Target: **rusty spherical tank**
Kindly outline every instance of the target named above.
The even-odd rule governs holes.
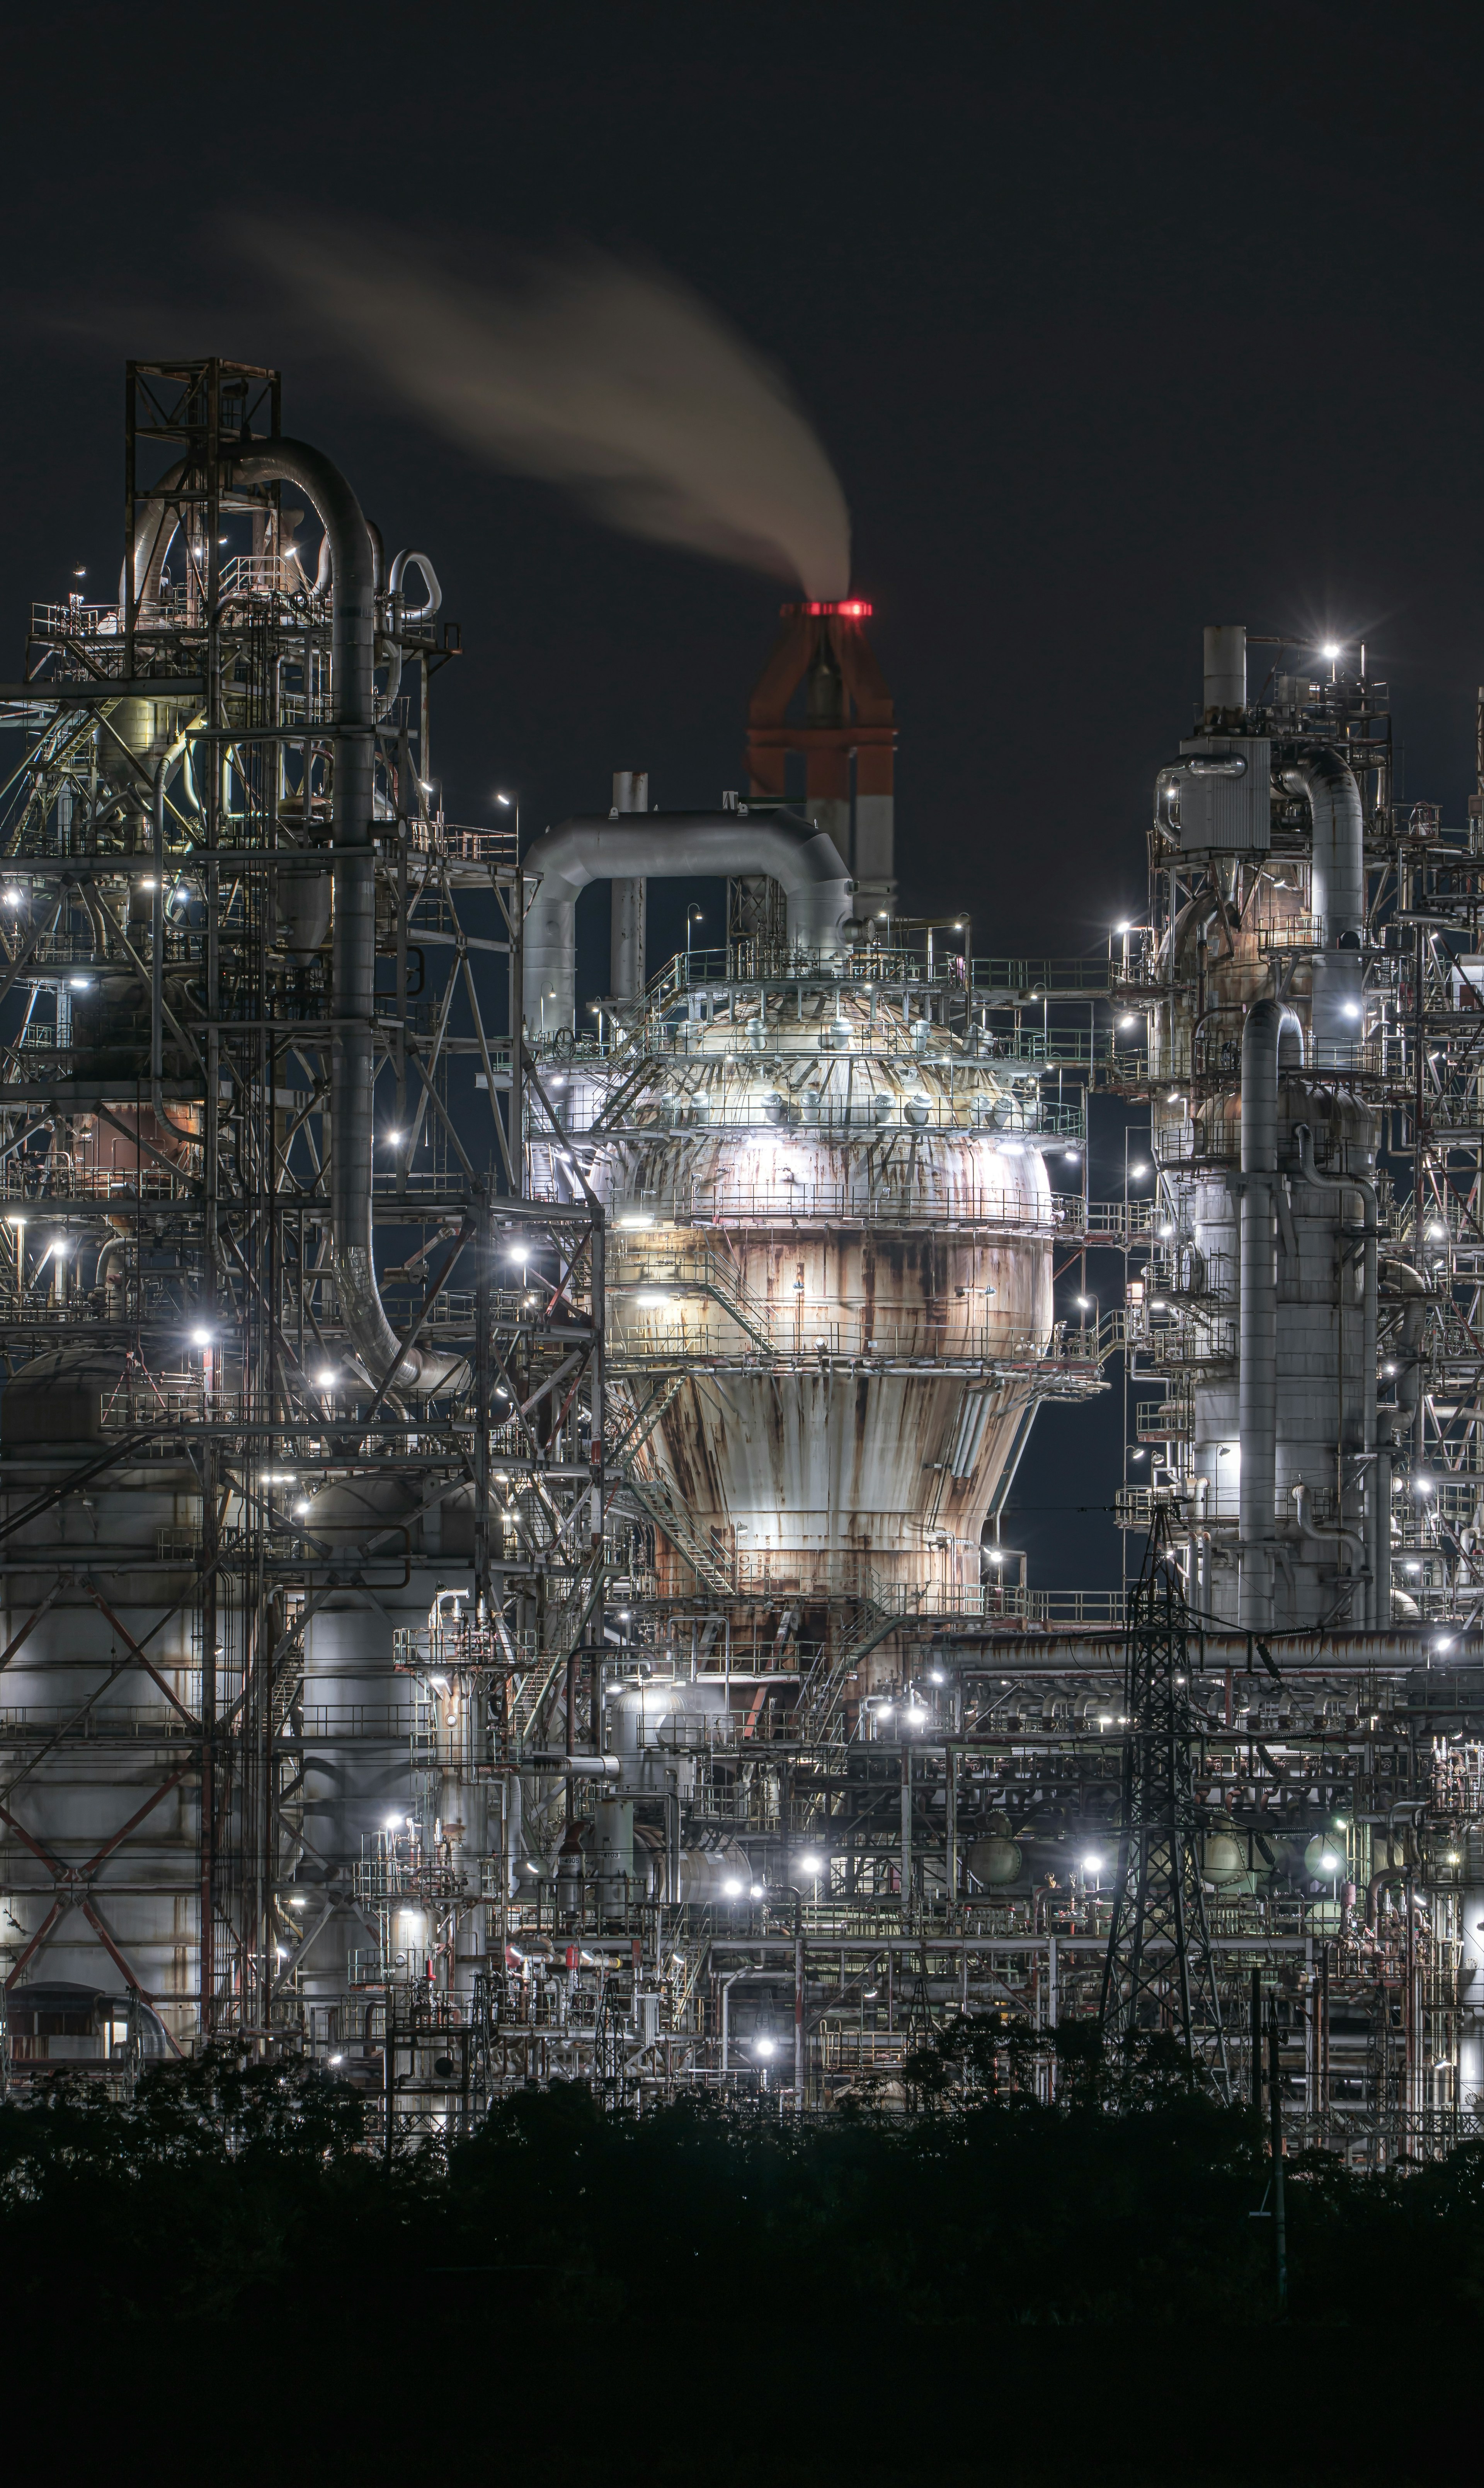
[[[736,997],[671,1029],[620,1129],[594,1151],[591,1179],[608,1207],[609,1369],[637,1408],[649,1391],[670,1394],[644,1455],[698,1533],[735,1564],[739,1588],[838,1592],[873,1580],[904,1595],[979,1587],[985,1515],[1029,1409],[1034,1366],[1047,1353],[1052,1322],[1050,1247],[1059,1213],[1031,1133],[1035,1095],[959,1035],[860,992],[801,988],[746,1004]],[[595,1117],[582,1070],[571,1073],[573,1137]]]

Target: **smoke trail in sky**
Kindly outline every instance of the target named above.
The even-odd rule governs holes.
[[[824,449],[782,377],[678,279],[591,250],[527,263],[517,279],[476,284],[441,273],[364,229],[293,227],[256,220],[244,230],[250,249],[434,424],[500,466],[572,489],[610,525],[795,580],[809,597],[841,598],[850,588],[850,519],[842,490]]]

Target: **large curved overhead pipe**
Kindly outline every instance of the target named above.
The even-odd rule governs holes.
[[[840,951],[854,886],[833,840],[802,816],[786,810],[756,818],[736,811],[630,814],[618,822],[603,815],[572,817],[535,841],[522,862],[523,875],[540,881],[524,920],[524,988],[527,1024],[534,1029],[573,1029],[575,1009],[575,904],[580,891],[594,880],[769,875],[785,890],[789,943],[825,958]]]
[[[1302,1068],[1302,1039],[1300,1021],[1288,1006],[1270,998],[1252,1004],[1245,1021],[1241,1061],[1241,1124],[1242,1159],[1239,1388],[1240,1476],[1240,1567],[1239,1620],[1244,1627],[1264,1632],[1273,1626],[1275,1544],[1276,1286],[1274,1194],[1276,1177],[1279,1071]]]
[[[375,862],[373,833],[377,554],[363,513],[347,480],[321,451],[299,440],[278,438],[233,461],[239,485],[290,481],[308,497],[330,542],[335,585],[331,643],[335,756],[333,790],[333,1032],[331,1056],[331,1199],[332,1260],[342,1313],[354,1348],[373,1382],[430,1394],[445,1387],[462,1369],[462,1361],[410,1349],[405,1356],[379,1298],[372,1244],[375,919]]]
[[[1312,965],[1311,1036],[1316,1046],[1354,1047],[1362,1038],[1363,937],[1366,922],[1362,805],[1357,780],[1339,751],[1329,748],[1282,766],[1284,789],[1307,798],[1312,817],[1311,913],[1318,922],[1323,948]]]

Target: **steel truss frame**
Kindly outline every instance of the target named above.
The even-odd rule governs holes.
[[[35,608],[23,679],[2,696],[24,749],[1,789],[0,1004],[14,999],[0,1091],[0,1345],[11,1376],[60,1349],[106,1371],[96,1455],[56,1464],[8,1443],[0,1478],[13,1608],[3,1666],[57,1671],[43,1632],[79,1608],[106,1618],[115,1650],[72,1700],[0,1720],[10,1993],[48,1965],[74,1900],[114,1972],[153,2006],[175,2047],[235,2032],[263,2047],[304,2026],[300,1967],[331,1908],[354,1908],[352,1858],[322,1853],[304,1804],[309,1765],[356,1748],[353,1722],[305,1715],[306,1651],[318,1619],[347,1602],[383,1620],[451,1556],[470,1584],[466,1636],[485,1737],[468,1768],[494,1774],[602,1566],[602,1221],[595,1206],[521,1200],[526,1124],[542,1113],[540,1074],[519,1052],[522,890],[509,834],[447,822],[432,768],[430,682],[460,653],[460,635],[379,583],[376,749],[377,1103],[385,1129],[372,1213],[402,1249],[381,1279],[403,1347],[446,1350],[454,1383],[414,1405],[354,1365],[328,1264],[328,1050],[335,1029],[326,950],[303,935],[303,893],[322,879],[333,774],[330,582],[277,485],[238,487],[233,459],[280,429],[278,374],[213,359],[127,367],[123,604]],[[179,1818],[131,1900],[172,1915],[171,1974],[145,1975],[106,1921],[140,1826],[171,1811]],[[79,1543],[78,1512],[168,1480],[176,1519],[145,1544]],[[53,1817],[83,1753],[127,1752],[127,1787],[94,1794],[88,1829],[62,1837]],[[360,1483],[400,1491],[395,1522],[315,1525],[313,1504]],[[507,1233],[522,1236],[528,1285],[511,1288],[494,1257]],[[408,1767],[437,1757],[425,1682]],[[472,1072],[489,1098],[482,1141],[463,1098]],[[464,1553],[437,1533],[445,1509],[463,1513]],[[418,1677],[417,1626],[406,1625],[406,1672]]]

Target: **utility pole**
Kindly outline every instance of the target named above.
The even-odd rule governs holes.
[[[1275,1995],[1272,2000],[1268,2028],[1270,2113],[1270,2137],[1274,2205],[1277,2312],[1280,2320],[1287,2312],[1286,2219],[1277,2010]]]
[[[1101,2000],[1103,2043],[1124,2066],[1140,2034],[1171,2032],[1225,2101],[1230,2099],[1230,2073],[1202,1888],[1200,1843],[1192,1767],[1194,1731],[1190,1693],[1190,1618],[1170,1539],[1168,1506],[1157,1505],[1140,1578],[1133,1595],[1126,1642],[1123,1798],[1119,1865]]]

